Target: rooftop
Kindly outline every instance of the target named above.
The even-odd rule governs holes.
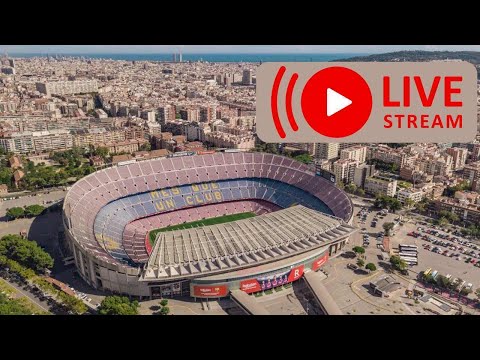
[[[248,219],[228,223],[161,233],[158,236],[144,275],[144,280],[157,279],[201,274],[210,275],[214,273],[236,270],[282,259],[322,247],[332,242],[348,236],[354,232],[355,228],[347,224],[338,218],[298,205],[289,208]]]

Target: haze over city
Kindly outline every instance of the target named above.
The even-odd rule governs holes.
[[[0,45],[0,51],[17,54],[28,53],[34,53],[91,54],[99,53],[103,54],[114,53],[138,53],[142,54],[153,53],[170,53],[181,50],[185,53],[289,53],[295,52],[306,53],[357,53],[368,54],[388,52],[404,50],[417,50],[438,51],[442,50],[451,51],[480,51],[480,45]]]

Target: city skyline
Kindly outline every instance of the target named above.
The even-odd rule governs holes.
[[[308,54],[312,53],[356,53],[360,54],[389,52],[405,50],[450,51],[480,51],[480,45],[0,45],[0,53],[7,52],[13,54],[45,53],[79,54],[165,54],[181,51],[186,54],[197,54],[210,53],[214,54],[241,53],[250,54],[293,53],[291,52]]]

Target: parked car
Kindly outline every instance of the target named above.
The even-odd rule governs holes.
[[[355,271],[356,269],[357,271],[359,267],[356,265],[352,263],[350,263],[347,265],[347,269],[348,268]]]

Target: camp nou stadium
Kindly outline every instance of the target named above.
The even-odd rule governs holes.
[[[132,162],[100,170],[80,180],[71,187],[64,201],[63,212],[66,239],[73,252],[76,267],[81,277],[94,288],[108,292],[133,296],[141,299],[174,296],[190,296],[196,298],[221,298],[239,290],[250,293],[266,290],[298,280],[306,273],[317,270],[342,249],[355,229],[351,224],[354,206],[346,193],[334,186],[332,182],[316,174],[308,166],[286,157],[263,153],[231,152],[227,151],[188,156],[173,156],[160,159]]]

